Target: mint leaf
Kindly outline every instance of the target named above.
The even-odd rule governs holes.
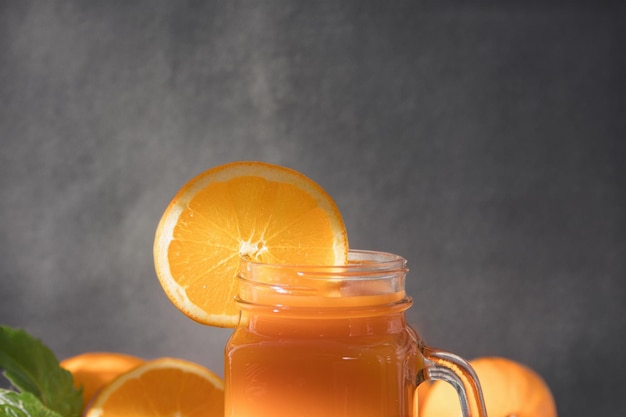
[[[73,378],[71,373],[60,367],[58,360],[51,350],[39,340],[33,337],[23,330],[13,329],[7,326],[0,326],[0,368],[4,370],[5,377],[18,389],[23,393],[29,393],[38,399],[46,408],[55,412],[64,417],[80,417],[82,406],[81,391],[73,387]]]
[[[19,393],[12,391],[0,389],[0,416],[5,417],[63,417],[55,412],[46,408],[36,396],[28,392]]]

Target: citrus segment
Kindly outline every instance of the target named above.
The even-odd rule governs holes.
[[[222,417],[224,413],[224,392],[223,381],[209,370],[197,364],[180,359],[163,358],[149,361],[121,375],[101,390],[86,411],[85,417],[164,416],[192,417],[196,416],[215,417]]]
[[[114,352],[87,352],[66,359],[60,362],[61,367],[71,372],[73,377],[74,386],[79,389],[82,387],[83,407],[87,405],[95,393],[118,376],[144,363],[143,359],[130,355]]]
[[[224,327],[233,327],[237,324],[238,312],[234,299],[238,291],[237,275],[241,259],[246,258],[263,263],[339,265],[346,263],[348,247],[346,231],[340,212],[331,197],[316,183],[294,170],[262,162],[234,162],[208,170],[188,182],[175,196],[165,211],[157,228],[154,246],[154,256],[157,275],[168,298],[186,315],[201,323]]]

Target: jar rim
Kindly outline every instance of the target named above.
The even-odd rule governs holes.
[[[405,259],[401,256],[385,252],[362,250],[350,250],[348,258],[349,262],[345,265],[318,266],[314,265],[299,265],[267,264],[256,262],[243,261],[239,274],[239,301],[246,301],[254,304],[273,305],[287,305],[293,307],[351,307],[389,304],[406,298],[404,286],[407,271]]]
[[[297,264],[270,264],[242,258],[242,265],[240,271],[245,274],[244,270],[250,272],[266,269],[272,269],[289,270],[301,276],[307,276],[308,278],[335,276],[339,276],[347,278],[360,279],[379,278],[381,274],[393,274],[404,273],[408,272],[407,261],[404,257],[389,252],[370,250],[350,249],[348,253],[348,263],[343,265],[319,265]]]

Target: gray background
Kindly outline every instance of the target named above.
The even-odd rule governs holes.
[[[328,190],[343,212],[352,247],[396,252],[409,259],[411,270],[408,287],[416,302],[408,317],[427,342],[470,358],[492,354],[512,358],[535,368],[552,387],[561,416],[626,416],[626,335],[624,133],[624,7],[596,2],[572,3],[361,2],[215,1],[0,1],[0,323],[22,327],[44,340],[61,358],[91,350],[116,350],[145,357],[174,356],[195,360],[222,374],[222,348],[231,330],[207,328],[188,320],[165,298],[153,270],[151,249],[156,225],[168,201],[187,180],[210,167],[233,160],[258,159],[285,165],[307,174]]]

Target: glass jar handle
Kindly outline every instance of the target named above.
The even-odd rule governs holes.
[[[427,380],[441,380],[449,383],[454,387],[459,397],[463,417],[487,417],[482,392],[478,378],[476,374],[467,361],[456,355],[448,352],[424,346],[422,346],[422,352],[426,360],[426,366],[418,375],[418,384]]]

